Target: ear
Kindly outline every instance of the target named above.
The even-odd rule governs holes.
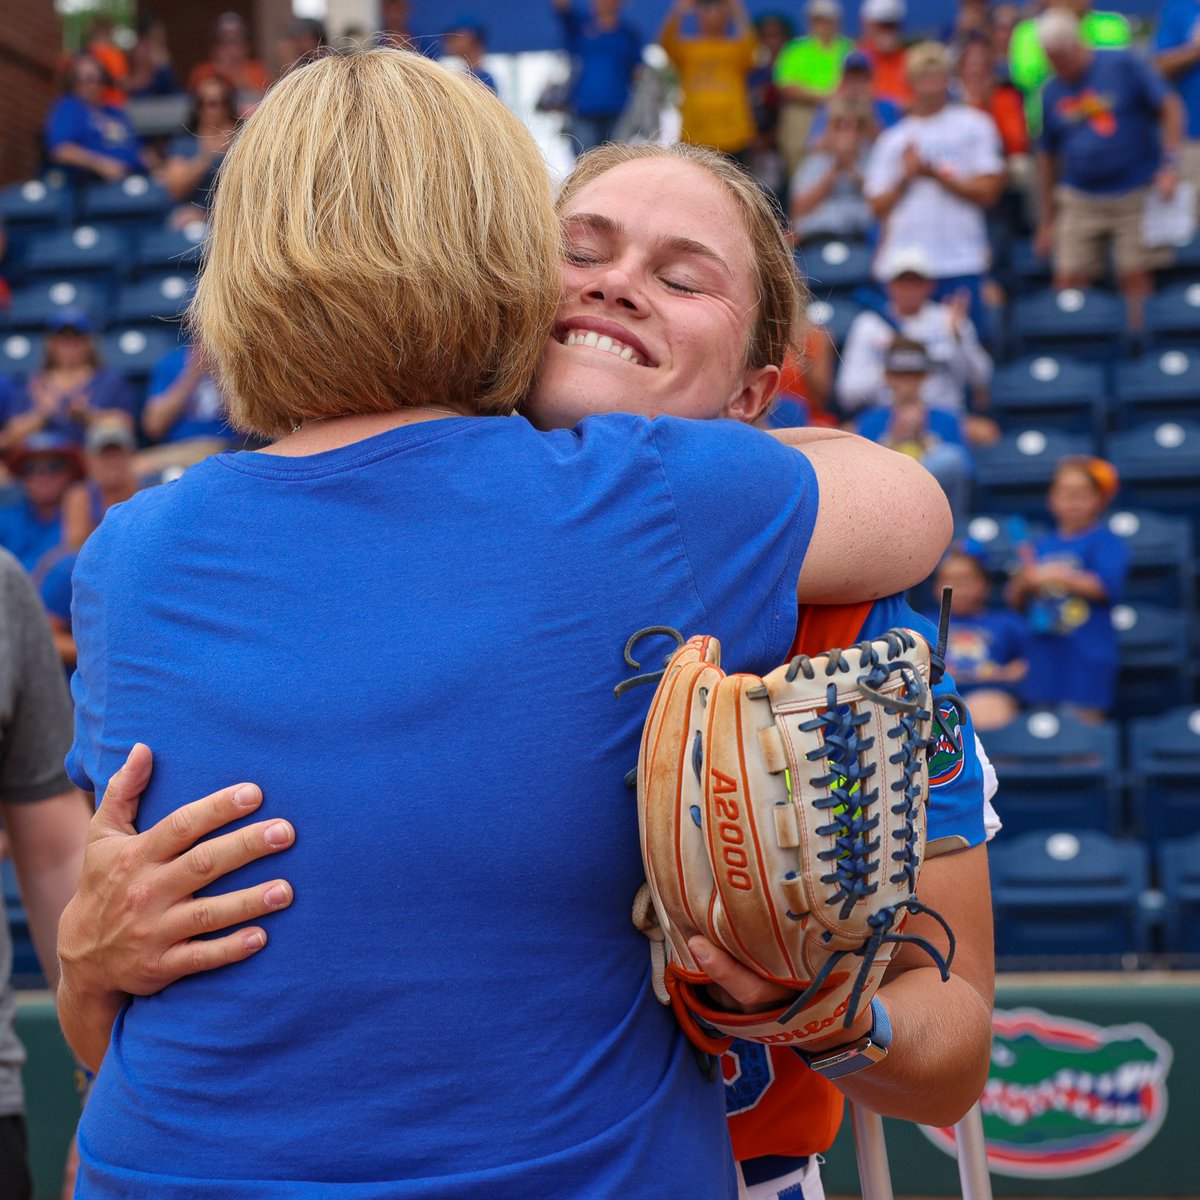
[[[741,390],[733,395],[720,412],[720,416],[751,424],[763,414],[777,393],[781,378],[780,368],[773,365],[757,368],[750,368],[744,373]]]

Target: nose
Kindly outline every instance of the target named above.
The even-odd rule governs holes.
[[[619,260],[614,260],[598,270],[586,283],[582,290],[583,299],[593,303],[610,304],[632,314],[643,314],[645,310],[645,301],[631,270]]]

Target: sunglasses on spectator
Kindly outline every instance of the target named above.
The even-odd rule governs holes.
[[[19,472],[21,478],[27,478],[39,475],[48,475],[68,472],[71,468],[71,464],[68,459],[60,457],[46,457],[32,459],[23,464]]]

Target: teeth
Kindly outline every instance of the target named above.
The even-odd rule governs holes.
[[[607,335],[600,335],[593,331],[570,330],[563,339],[563,344],[568,347],[577,346],[584,346],[613,354],[628,362],[641,366],[644,362],[631,347]]]
[[[628,361],[632,361],[635,359],[635,355],[631,348],[625,345],[620,352],[620,357]]]
[[[606,336],[601,336],[595,344],[597,348],[605,351],[609,351],[613,349],[613,338]]]

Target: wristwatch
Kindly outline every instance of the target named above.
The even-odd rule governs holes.
[[[856,1041],[843,1046],[813,1053],[797,1050],[811,1070],[829,1079],[837,1079],[870,1067],[887,1058],[892,1041],[892,1030],[887,1012],[881,1001],[877,997],[872,999],[871,1006],[873,1022],[869,1033]]]

